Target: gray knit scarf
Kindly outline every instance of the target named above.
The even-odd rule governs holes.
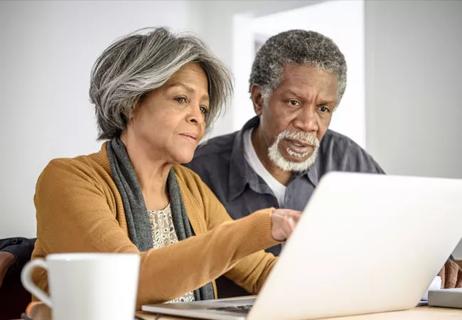
[[[129,236],[132,242],[137,246],[140,251],[145,251],[153,247],[153,242],[151,224],[147,212],[143,195],[136,176],[135,172],[124,145],[119,138],[114,138],[107,143],[108,156],[111,168],[112,176],[121,195],[123,202],[128,229]],[[169,173],[167,181],[167,185],[174,227],[179,241],[183,240],[194,235],[184,207],[180,191],[173,168]],[[194,291],[195,301],[215,298],[211,282]]]

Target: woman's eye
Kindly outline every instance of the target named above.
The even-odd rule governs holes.
[[[184,104],[188,102],[188,99],[187,98],[183,96],[178,96],[180,97],[175,97],[174,100],[178,102],[180,104]]]
[[[204,106],[200,106],[200,110],[202,114],[207,115],[209,113],[209,109],[208,108]]]
[[[289,99],[288,104],[289,102],[289,105],[294,107],[299,106],[301,105],[300,101],[299,101],[295,99]]]

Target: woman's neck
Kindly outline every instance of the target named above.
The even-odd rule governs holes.
[[[165,160],[153,158],[152,154],[148,153],[149,147],[141,145],[143,144],[141,142],[125,132],[121,136],[121,140],[124,144],[131,162],[133,166],[145,200],[146,208],[150,210],[157,210],[165,208],[169,202],[167,190],[167,180],[172,164],[165,161]]]

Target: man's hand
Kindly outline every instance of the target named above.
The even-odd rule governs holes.
[[[286,241],[293,231],[301,216],[301,212],[289,209],[275,209],[272,213],[271,220],[272,218],[272,236],[274,240],[279,241]]]

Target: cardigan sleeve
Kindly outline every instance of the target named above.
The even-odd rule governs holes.
[[[121,226],[114,209],[115,195],[110,193],[108,188],[98,177],[97,171],[86,163],[73,159],[51,161],[37,181],[35,198],[39,253],[44,255],[56,252],[139,252],[135,245],[129,239],[126,228]],[[223,220],[220,212],[218,218],[210,217],[212,229],[167,247],[140,252],[141,260],[137,301],[137,309],[143,304],[167,301],[202,286],[227,271],[241,259],[261,249],[274,245],[274,241],[269,237],[260,237],[254,241],[249,241],[246,236],[238,237],[234,235],[246,235],[259,234],[258,230],[266,231],[270,219],[268,210],[264,210],[239,221]],[[46,289],[46,277],[43,273],[39,278],[38,284]]]
[[[247,256],[243,256],[238,262],[233,265],[224,275],[240,286],[244,288],[249,292],[256,294],[261,288],[268,275],[277,259],[270,253],[266,253],[262,249]],[[197,194],[193,194],[193,199],[201,199],[204,207],[202,210],[205,216],[207,230],[213,230],[222,224],[233,221],[222,204],[215,195],[196,173],[191,171],[190,173],[197,186]],[[271,238],[271,214],[272,209],[268,208],[255,212],[249,216],[263,214],[267,215],[267,219],[263,220],[260,225],[255,225],[250,233],[238,233],[228,238],[229,245],[245,240],[246,242],[258,244],[261,240],[266,243],[271,241],[274,245],[279,243]],[[231,257],[223,257],[223,259],[228,259]],[[240,221],[246,218],[243,218],[235,221]],[[193,189],[191,185],[189,189]]]

